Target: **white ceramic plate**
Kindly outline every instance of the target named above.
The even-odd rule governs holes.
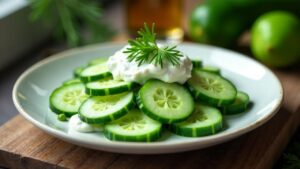
[[[63,52],[43,60],[37,63],[31,67],[20,76],[15,85],[13,91],[13,98],[15,106],[24,117],[33,124],[47,133],[68,142],[82,146],[105,151],[124,153],[150,154],[157,153],[168,153],[185,151],[203,148],[221,143],[237,137],[258,127],[270,119],[278,110],[281,104],[283,95],[282,87],[279,81],[271,71],[259,63],[241,54],[224,49],[210,46],[188,43],[179,44],[178,48],[192,58],[201,58],[205,64],[214,65],[221,68],[222,74],[234,83],[238,89],[247,92],[250,96],[253,105],[250,110],[242,114],[230,116],[225,116],[225,121],[227,128],[223,131],[215,135],[196,138],[190,138],[178,136],[168,132],[164,132],[163,136],[159,141],[150,143],[119,142],[107,140],[102,133],[80,133],[68,128],[67,122],[62,122],[58,121],[55,114],[50,111],[48,104],[48,100],[50,93],[64,81],[68,79],[72,78],[72,70],[76,67],[86,64],[90,60],[102,56],[109,56],[124,46],[124,44],[107,43],[79,48]]]

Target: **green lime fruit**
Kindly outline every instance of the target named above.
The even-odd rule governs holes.
[[[296,63],[300,60],[300,22],[297,17],[290,13],[283,11],[274,11],[265,14],[259,17],[255,22],[252,28],[251,33],[251,47],[252,51],[256,58],[265,64],[270,66],[277,67],[286,67]]]
[[[226,16],[223,11],[234,10],[228,7],[227,1],[209,1],[208,3],[202,4],[198,6],[194,9],[190,15],[188,22],[188,36],[193,40],[197,42],[204,43],[212,44],[217,46],[230,47],[234,45],[237,39],[244,30],[245,28],[245,22],[243,18],[239,15],[230,12],[226,12]]]

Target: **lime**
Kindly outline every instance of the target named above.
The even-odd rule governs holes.
[[[277,67],[286,67],[292,65],[300,60],[300,22],[296,16],[287,12],[283,11],[273,11],[265,14],[259,17],[255,22],[252,28],[251,33],[251,47],[252,51],[256,58],[267,65]]]
[[[219,46],[228,47],[233,46],[240,35],[245,29],[245,19],[243,19],[241,15],[237,15],[233,12],[225,12],[228,10],[234,10],[230,8],[232,7],[228,7],[227,1],[210,1],[200,5],[195,8],[190,15],[188,22],[188,34],[191,39],[197,42],[211,44]]]

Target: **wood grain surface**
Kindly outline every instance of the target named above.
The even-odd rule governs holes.
[[[129,169],[134,168],[138,169],[143,168],[164,169],[168,168],[173,169],[178,168],[225,169],[267,169],[273,166],[280,154],[299,125],[300,119],[299,104],[300,106],[300,86],[299,69],[294,70],[280,71],[276,71],[284,87],[284,100],[282,108],[272,119],[262,126],[255,130],[236,139],[220,145],[200,150],[174,154],[154,155],[135,155],[119,154],[93,150],[70,144],[55,138],[43,132],[28,122],[19,115],[8,122],[0,128],[0,166],[11,168],[44,168],[85,168],[90,169],[94,168],[103,169],[115,169],[120,168]]]

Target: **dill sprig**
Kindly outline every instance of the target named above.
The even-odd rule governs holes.
[[[49,27],[53,28],[53,32],[55,36],[58,40],[62,40],[66,39],[70,46],[75,46],[90,43],[103,41],[108,39],[112,36],[114,32],[102,21],[102,9],[97,1],[91,0],[30,0],[31,4],[32,11],[30,16],[33,21],[42,20],[52,26]]]
[[[164,62],[169,62],[173,65],[175,65],[179,64],[180,58],[181,56],[182,58],[182,54],[180,51],[176,50],[176,46],[165,46],[160,48],[157,44],[156,41],[156,34],[154,30],[155,29],[155,25],[153,22],[151,30],[148,27],[146,23],[144,23],[144,28],[142,28],[138,31],[138,35],[140,35],[134,40],[128,40],[130,47],[129,47],[122,53],[127,53],[128,57],[127,58],[129,62],[133,61],[137,62],[139,66],[145,63],[151,63],[155,65],[155,66],[159,65],[162,69],[163,67]]]

